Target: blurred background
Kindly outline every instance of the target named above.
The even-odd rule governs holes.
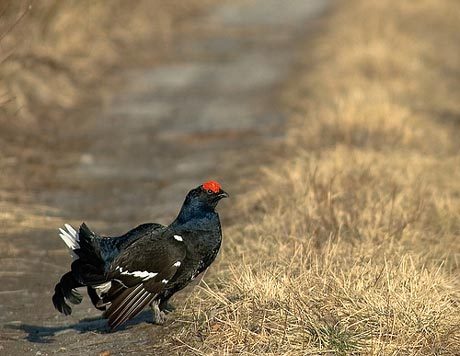
[[[265,0],[77,1],[0,0],[0,354],[114,354],[131,353],[250,354],[396,354],[460,354],[459,272],[460,198],[460,54],[459,45],[460,3],[454,0],[384,1]],[[143,314],[126,329],[109,335],[103,321],[87,319],[99,315],[86,300],[68,317],[61,316],[52,308],[51,295],[59,276],[68,270],[70,259],[56,231],[64,222],[77,226],[84,221],[102,235],[118,235],[143,222],[169,223],[175,216],[188,190],[208,179],[218,179],[232,198],[219,207],[224,227],[225,245],[216,265],[201,286],[177,299],[178,309],[164,328],[148,325],[148,313]]]

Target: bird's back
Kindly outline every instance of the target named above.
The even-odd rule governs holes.
[[[145,223],[147,224],[142,224],[133,229],[129,231],[123,235],[115,237],[101,237],[99,241],[100,251],[101,257],[104,261],[106,269],[119,254],[133,243],[138,240],[146,237],[155,235],[167,228],[163,225],[155,223]]]

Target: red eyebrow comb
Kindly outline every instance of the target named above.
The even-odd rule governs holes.
[[[211,180],[212,181],[208,181],[202,184],[202,187],[206,190],[210,190],[215,193],[217,193],[221,190],[221,186],[218,182]]]

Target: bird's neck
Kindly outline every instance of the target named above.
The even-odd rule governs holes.
[[[210,208],[200,204],[184,204],[181,209],[178,215],[174,221],[171,225],[178,226],[204,227],[213,228],[213,222],[219,222],[219,217],[213,208]]]

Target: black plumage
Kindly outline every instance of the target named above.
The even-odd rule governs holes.
[[[157,224],[142,224],[120,237],[102,237],[93,232],[83,223],[80,227],[78,233],[68,224],[65,229],[61,229],[61,237],[71,250],[74,260],[71,266],[71,271],[64,274],[55,288],[53,303],[58,311],[66,315],[71,314],[71,307],[66,303],[79,304],[83,298],[75,289],[86,286],[92,302],[96,308],[103,310],[111,328],[115,328],[137,315],[145,306],[150,305],[154,313],[154,322],[162,323],[169,298],[183,288],[201,273],[205,271],[214,260],[220,248],[222,239],[220,220],[215,208],[220,199],[228,196],[216,181],[209,181],[189,192],[176,219],[168,226]]]

